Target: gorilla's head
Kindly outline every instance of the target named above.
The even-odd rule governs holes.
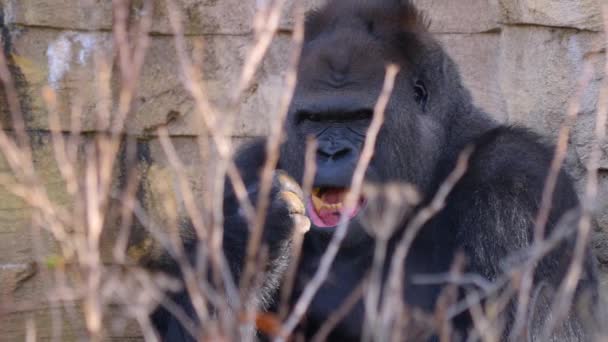
[[[297,179],[302,180],[307,137],[312,136],[318,140],[317,167],[313,194],[308,203],[308,213],[315,229],[326,230],[337,225],[341,204],[352,178],[384,79],[387,65],[393,62],[401,67],[385,115],[385,120],[377,140],[374,155],[366,175],[366,180],[374,183],[407,182],[414,184],[422,193],[429,190],[438,162],[442,157],[449,139],[449,128],[455,112],[462,112],[462,103],[468,103],[468,92],[463,89],[454,64],[428,32],[424,17],[408,1],[393,1],[335,0],[322,9],[309,14],[306,21],[306,34],[298,72],[298,82],[286,124],[288,138],[281,153],[281,166]],[[360,208],[349,215],[355,217]]]

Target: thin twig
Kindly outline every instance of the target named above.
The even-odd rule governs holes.
[[[534,222],[534,243],[538,243],[545,238],[545,232],[552,206],[553,198],[558,179],[567,153],[570,134],[572,127],[576,121],[580,108],[582,98],[585,90],[591,80],[592,75],[592,71],[591,65],[586,64],[583,70],[582,76],[579,80],[577,90],[569,102],[566,118],[562,124],[559,132],[554,154],[544,186],[538,213]],[[528,307],[529,298],[533,283],[533,276],[538,260],[533,259],[529,259],[527,263],[527,268],[523,274],[518,295],[515,324],[511,332],[511,338],[516,339],[524,331],[525,323],[529,314]]]
[[[428,206],[420,210],[408,224],[395,252],[393,255],[388,278],[385,287],[385,295],[380,312],[383,319],[379,320],[388,326],[398,307],[402,306],[403,282],[405,271],[405,261],[410,248],[415,238],[426,222],[436,215],[445,205],[445,201],[453,188],[465,173],[468,167],[468,162],[470,157],[474,150],[474,146],[467,146],[460,154],[454,169],[440,187]],[[386,329],[385,332],[390,330]]]
[[[392,92],[396,76],[399,70],[398,66],[390,64],[387,68],[384,84],[379,98],[374,108],[374,115],[372,121],[368,130],[361,155],[354,172],[350,190],[345,199],[345,209],[341,216],[340,221],[324,254],[321,259],[320,264],[315,274],[305,288],[301,296],[298,300],[291,314],[286,320],[276,341],[284,341],[291,333],[300,321],[310,304],[315,295],[327,277],[334,259],[346,234],[349,221],[346,213],[355,206],[361,192],[362,185],[368,165],[374,153],[376,139],[384,121],[385,111]]]
[[[588,255],[588,244],[592,228],[592,217],[596,204],[598,189],[598,178],[599,166],[603,151],[602,147],[606,137],[606,127],[608,115],[608,78],[604,77],[603,83],[600,91],[596,116],[596,123],[594,135],[594,140],[587,166],[587,181],[582,206],[582,214],[579,222],[577,239],[572,260],[568,271],[558,290],[552,306],[553,312],[552,318],[545,327],[543,337],[548,338],[553,331],[567,315],[573,299],[574,294],[583,271],[584,260]],[[602,8],[604,21],[605,35],[604,35],[606,46],[608,46],[608,4],[604,4]],[[608,75],[608,58],[606,58],[604,69],[604,75]]]
[[[244,272],[243,271],[241,282],[241,292],[246,293],[255,269],[255,261],[261,242],[262,235],[266,217],[266,213],[269,205],[273,174],[279,160],[280,148],[284,134],[284,124],[295,89],[297,78],[297,70],[299,63],[301,49],[304,37],[304,19],[301,13],[296,13],[296,23],[292,37],[292,41],[295,46],[290,57],[290,61],[288,70],[286,74],[284,91],[282,94],[278,111],[278,115],[272,123],[270,134],[267,140],[266,147],[266,159],[262,168],[260,179],[260,186],[257,198],[257,204],[255,220],[248,240]],[[280,11],[282,4],[282,0],[277,0],[276,8],[271,11]]]
[[[320,342],[325,341],[334,328],[341,322],[363,296],[365,292],[368,281],[364,277],[345,299],[339,307],[330,315],[312,338],[311,341],[316,342]]]
[[[297,274],[302,245],[304,238],[304,233],[296,230],[292,242],[292,254],[289,265],[284,277],[284,281],[281,287],[281,307],[279,311],[279,316],[281,319],[285,319],[288,312],[289,301],[292,293]],[[310,137],[307,142],[305,157],[305,167],[303,181],[303,195],[304,200],[310,197],[316,172],[316,154],[318,143],[314,138]]]

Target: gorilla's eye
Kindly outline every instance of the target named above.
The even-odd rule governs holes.
[[[356,111],[349,115],[349,119],[353,121],[364,120],[371,120],[373,117],[374,112],[370,109],[363,109]]]
[[[415,82],[414,87],[414,93],[415,99],[418,104],[422,106],[423,110],[425,109],[428,99],[428,92],[425,85],[422,81],[419,80]]]
[[[307,121],[318,122],[322,120],[321,115],[318,113],[305,111],[301,111],[297,113],[297,122],[299,123],[305,121]]]

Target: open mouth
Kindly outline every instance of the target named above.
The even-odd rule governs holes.
[[[349,188],[329,187],[323,187],[319,188],[314,188],[309,200],[307,202],[307,209],[308,215],[314,225],[321,228],[325,228],[336,227],[340,220],[342,214],[346,215],[349,220],[355,217],[363,207],[365,202],[364,198],[360,197],[354,207],[349,210],[345,207],[345,199],[349,191]]]

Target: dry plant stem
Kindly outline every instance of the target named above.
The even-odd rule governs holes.
[[[5,130],[0,126],[0,149],[12,170],[12,174],[19,181],[15,183],[11,177],[0,175],[0,183],[9,191],[22,198],[34,208],[38,208],[49,222],[48,229],[59,242],[68,242],[65,227],[70,225],[71,219],[67,212],[61,208],[54,206],[47,196],[45,188],[37,181],[31,157],[31,152],[18,98],[18,95],[4,55],[0,53],[0,77],[2,81],[14,124],[14,131],[21,144],[15,144],[6,134]]]
[[[606,135],[606,128],[608,113],[608,78],[604,77],[603,83],[600,90],[593,143],[587,167],[588,172],[585,193],[582,205],[583,209],[578,228],[578,233],[572,261],[568,272],[561,284],[552,306],[553,310],[552,318],[546,326],[543,335],[547,339],[553,331],[567,315],[572,302],[573,296],[583,271],[583,263],[587,254],[587,248],[592,227],[592,214],[595,209],[598,189],[598,174],[602,153],[602,147],[605,141]],[[602,8],[604,21],[606,45],[608,48],[608,4],[604,4]],[[608,75],[608,58],[606,58],[604,70],[604,76]]]
[[[86,276],[85,315],[86,324],[91,340],[101,340],[101,324],[104,306],[104,299],[99,296],[101,290],[103,266],[101,262],[99,248],[101,232],[103,227],[110,191],[114,163],[118,154],[124,121],[131,110],[132,100],[136,90],[138,77],[146,50],[147,37],[150,19],[144,16],[141,22],[139,35],[140,43],[135,47],[134,52],[135,60],[131,59],[129,43],[127,39],[126,31],[128,12],[128,4],[124,1],[114,1],[113,8],[117,17],[115,23],[114,34],[121,61],[122,81],[117,117],[112,128],[112,136],[98,135],[95,140],[95,144],[86,147],[88,157],[86,167],[85,178],[86,232],[86,244],[84,249],[80,248],[79,258],[86,267],[85,271]],[[111,126],[110,119],[109,106],[107,102],[110,98],[110,79],[111,67],[98,55],[97,66],[98,94],[101,98],[97,123],[99,129],[104,130]],[[149,9],[151,1],[146,1]]]
[[[13,77],[9,69],[5,54],[0,52],[0,79],[4,88],[5,94],[4,94],[7,101],[15,135],[16,135],[20,150],[24,160],[31,162],[31,149],[29,143],[29,139],[26,131],[26,127],[20,102],[19,101],[19,95],[15,86]],[[30,171],[26,170],[26,176],[29,177],[31,176],[30,172],[33,172],[33,167]],[[0,130],[1,132],[4,128],[0,126]],[[27,166],[32,166],[30,162]],[[6,133],[2,132],[2,136]]]
[[[203,224],[203,220],[198,209],[195,204],[194,197],[190,190],[189,185],[183,170],[183,166],[177,155],[173,145],[169,140],[168,133],[165,128],[159,128],[158,131],[160,142],[174,170],[176,171],[181,192],[187,212],[191,218],[199,239],[206,242],[207,237],[207,233]],[[191,296],[193,296],[192,301],[198,315],[204,321],[209,315],[207,308],[206,301],[198,290],[197,279],[191,267],[185,265],[189,264],[185,259],[180,264],[184,273],[186,285]],[[177,244],[182,244],[179,240]]]
[[[201,80],[198,76],[198,71],[191,62],[186,52],[186,48],[180,14],[174,2],[170,0],[166,1],[170,21],[174,35],[174,40],[184,85],[195,101],[197,113],[207,127],[218,153],[220,160],[227,161],[227,172],[230,179],[235,186],[235,192],[242,207],[253,217],[251,206],[241,178],[233,163],[230,159],[231,141],[221,134],[215,113],[216,111],[210,103],[203,89]],[[222,253],[212,253],[216,257],[212,258],[214,266],[214,270],[219,270],[223,277],[224,283],[227,289],[228,293],[234,292],[232,289],[236,288],[229,273],[230,271],[224,258]],[[206,234],[201,228],[202,220],[196,219],[197,212],[193,220],[201,223],[195,229],[199,240],[203,241]],[[215,223],[220,222],[223,220],[215,216]],[[215,234],[220,234],[221,230],[215,229]],[[210,247],[218,248],[217,243]],[[234,300],[237,296],[230,296]],[[193,208],[190,208],[189,215]]]
[[[292,41],[295,46],[290,57],[289,67],[286,74],[285,85],[281,98],[277,117],[273,120],[270,133],[266,146],[266,159],[261,171],[260,182],[260,189],[258,194],[255,220],[252,227],[247,245],[246,259],[244,271],[241,277],[240,287],[242,295],[248,292],[248,289],[255,270],[255,261],[261,242],[269,202],[273,176],[275,170],[278,162],[283,135],[284,123],[287,116],[292,97],[296,86],[297,76],[297,69],[299,62],[300,54],[304,36],[304,21],[303,14],[298,11],[296,14],[296,21],[292,37]]]
[[[220,160],[227,163],[226,172],[235,189],[235,193],[240,205],[244,209],[249,222],[254,222],[254,211],[248,197],[246,189],[236,167],[231,159],[231,141],[224,136],[219,128],[220,124],[217,120],[216,111],[205,94],[201,80],[198,72],[189,59],[187,55],[180,15],[173,1],[167,0],[167,7],[170,21],[175,37],[176,50],[185,86],[195,100],[197,111],[208,130],[215,145]],[[222,253],[213,253],[215,269],[219,269],[222,275],[226,289],[229,294],[236,290],[231,276],[225,276],[230,270]],[[217,229],[218,223],[222,222],[221,213],[216,210],[214,221],[214,236],[219,237],[222,233],[221,228]],[[222,247],[217,241],[210,247],[217,249]],[[237,296],[228,295],[228,297],[238,302]],[[223,177],[220,173],[217,177]]]
[[[137,162],[134,159],[137,147],[135,142],[131,140],[128,140],[125,152],[127,156],[126,166],[130,170],[126,176],[126,185],[121,198],[128,205],[121,206],[121,217],[120,221],[121,225],[117,239],[113,249],[113,257],[118,263],[123,264],[127,262],[126,252],[128,248],[129,238],[133,221],[132,219],[133,215],[131,211],[128,208],[132,207],[131,202],[135,201],[139,183],[140,175],[138,169],[129,167]]]
[[[71,111],[70,126],[70,133],[67,142],[66,151],[68,158],[74,166],[76,165],[78,156],[78,148],[81,142],[81,120],[82,116],[83,100],[77,97],[74,101],[72,105]],[[77,180],[75,184],[78,184]],[[75,192],[79,192],[78,190]]]
[[[211,104],[206,95],[200,78],[196,78],[199,72],[190,61],[186,52],[186,48],[180,14],[172,0],[167,0],[167,7],[170,21],[174,35],[174,40],[184,85],[195,101],[197,114],[201,117],[202,121],[207,128],[217,150],[219,158],[228,162],[227,169],[227,175],[234,187],[237,198],[241,207],[244,209],[249,222],[253,222],[254,218],[254,211],[247,195],[246,188],[233,161],[230,161],[232,141],[221,134],[217,120],[216,110]]]
[[[7,135],[3,127],[0,124],[0,148],[2,152],[13,172],[13,174],[24,186],[34,188],[32,192],[34,196],[44,198],[44,202],[48,202],[44,189],[39,186],[34,171],[31,148],[29,144],[29,139],[27,134],[21,106],[19,100],[19,96],[4,53],[0,53],[0,77],[4,90],[4,94],[0,94],[0,96],[5,96],[7,102],[13,125],[14,132],[18,143],[14,143]],[[61,229],[57,229],[58,234]]]
[[[37,340],[36,337],[36,328],[34,320],[32,317],[28,317],[25,323],[25,329],[26,333],[25,340],[27,342],[34,342]]]
[[[381,289],[382,285],[382,278],[383,268],[386,258],[388,239],[385,237],[376,236],[376,244],[374,252],[372,267],[370,277],[370,285],[365,298],[365,319],[363,333],[363,341],[369,341],[373,340],[373,333],[374,329],[377,325],[378,313]]]
[[[469,309],[469,303],[478,303],[482,300],[488,298],[507,286],[513,279],[523,272],[527,264],[523,264],[514,267],[508,270],[500,277],[492,282],[489,287],[484,288],[483,291],[475,291],[462,300],[451,307],[448,311],[448,318],[452,319]],[[529,247],[530,251],[530,258],[540,259],[558,246],[563,240],[571,235],[577,228],[566,224],[562,224],[555,229],[548,238],[540,242]],[[576,210],[571,210],[563,216],[572,218],[579,216]],[[566,223],[570,221],[563,221]]]
[[[132,109],[133,99],[137,92],[139,78],[149,43],[149,30],[151,25],[152,9],[153,4],[151,0],[144,0],[143,15],[138,25],[134,25],[134,29],[138,29],[135,35],[135,43],[132,49],[127,31],[130,2],[125,0],[113,0],[113,10],[115,17],[113,28],[113,34],[116,47],[118,51],[119,64],[121,73],[121,85],[117,110],[114,120],[110,122],[109,106],[103,106],[104,102],[111,98],[110,83],[111,68],[108,62],[109,57],[104,58],[100,55],[97,56],[98,71],[97,75],[98,93],[101,105],[98,114],[98,127],[103,128],[111,127],[111,137],[99,136],[97,141],[102,151],[100,166],[102,170],[100,179],[101,199],[105,202],[108,198],[111,182],[112,169],[120,148],[121,136],[124,130],[124,125],[127,118]],[[105,203],[101,207],[105,207]]]
[[[302,245],[304,237],[304,233],[296,229],[292,242],[292,256],[287,270],[284,277],[284,281],[281,287],[281,307],[279,311],[279,315],[280,319],[285,319],[288,312],[289,301],[292,293],[300,258]],[[303,181],[303,195],[305,200],[310,196],[312,189],[316,172],[316,153],[318,145],[317,141],[312,137],[308,137],[305,157],[305,167]]]
[[[186,176],[183,165],[177,156],[177,153],[168,135],[168,131],[164,128],[160,128],[158,131],[159,138],[164,151],[168,158],[172,167],[176,172],[180,188],[180,192],[183,197],[186,209],[195,227],[201,246],[208,250],[209,244],[207,230],[204,224],[203,218],[200,214],[200,210],[196,206],[194,195],[190,189],[190,185]],[[220,274],[227,290],[227,297],[234,301],[234,305],[239,306],[238,293],[232,282],[230,271],[226,261],[221,253],[217,253],[212,250],[211,257],[213,266],[215,271]],[[183,271],[189,274],[192,284],[188,286],[193,289],[195,288],[196,279],[206,275],[193,271],[186,261],[180,262]],[[197,307],[197,310],[204,310],[202,317],[209,317],[207,311],[203,305]],[[225,307],[224,301],[216,301],[215,306]],[[201,297],[200,293],[196,294],[191,293],[191,296]],[[199,304],[204,303],[204,298],[199,298]]]
[[[193,297],[193,302],[195,305],[195,311],[197,308],[197,302],[195,302],[197,296],[202,298],[202,300],[208,299],[213,305],[218,306],[222,305],[222,300],[213,291],[213,290],[204,283],[199,283],[197,276],[186,258],[181,244],[176,244],[174,240],[166,236],[166,234],[149,219],[141,206],[134,200],[126,204],[133,206],[129,208],[135,216],[157,241],[159,241],[164,249],[168,251],[171,258],[177,262],[179,268],[184,274],[184,282],[189,295]],[[203,309],[199,316],[203,321],[209,319],[209,314]],[[200,305],[200,300],[198,308],[205,308],[205,305]]]
[[[199,239],[205,242],[208,238],[208,233],[204,224],[204,220],[199,209],[196,205],[193,193],[190,189],[190,185],[184,171],[183,163],[178,159],[177,152],[170,140],[168,132],[165,127],[157,129],[157,131],[161,145],[172,167],[177,174],[180,190],[183,197],[185,207],[191,219]]]
[[[458,285],[450,284],[441,290],[439,297],[435,306],[435,311],[434,315],[438,332],[440,342],[450,342],[453,331],[452,321],[447,318],[448,314],[447,313],[449,305],[455,302],[458,296]],[[462,276],[462,271],[466,262],[464,253],[457,253],[452,264],[449,274],[454,277]]]
[[[354,290],[349,294],[341,305],[330,315],[311,340],[313,342],[319,342],[326,341],[329,335],[336,326],[337,324],[341,322],[363,296],[368,284],[367,278],[364,278]]]
[[[216,147],[221,161],[227,161],[227,173],[229,178],[234,185],[236,196],[249,219],[253,220],[253,210],[248,198],[244,184],[234,164],[230,159],[231,141],[221,134],[221,130],[219,130],[214,108],[205,94],[201,80],[197,76],[199,72],[190,60],[187,54],[180,14],[174,2],[167,0],[167,7],[170,21],[174,35],[174,41],[183,79],[184,85],[196,102],[197,113],[207,127]],[[213,257],[214,270],[218,270],[222,275],[228,293],[234,292],[235,287],[229,269],[222,253],[215,252]],[[195,230],[200,241],[203,241],[206,234],[202,228],[202,220],[196,218],[197,212],[193,218]],[[223,232],[215,226],[218,222],[222,222],[221,213],[215,213],[214,233],[216,237]],[[221,244],[213,243],[210,248],[221,248]],[[231,296],[234,300],[237,296]]]
[[[256,36],[256,42],[248,54],[241,75],[234,102],[238,102],[241,96],[246,90],[254,76],[257,69],[268,49],[276,33],[280,23],[281,13],[286,0],[270,0],[271,3],[263,9],[258,11],[254,20],[254,25]],[[300,6],[300,2],[296,2],[296,6]],[[297,20],[296,21],[296,25],[298,25]]]
[[[487,318],[481,305],[478,303],[471,302],[470,305],[470,311],[473,325],[480,336],[480,339],[485,342],[499,342],[500,331],[493,326],[491,321]]]
[[[44,243],[43,241],[44,235],[42,234],[45,224],[40,211],[34,211],[32,214],[32,223],[30,226],[30,233],[32,245],[33,258],[37,261],[44,260],[45,256],[45,251],[43,247]],[[52,341],[60,341],[62,333],[62,325],[63,319],[61,313],[61,302],[53,301],[51,296],[44,299],[49,303],[51,317]],[[36,267],[41,281],[45,284],[53,284],[53,279],[48,269],[44,267]]]
[[[119,97],[117,112],[111,127],[113,137],[116,138],[123,132],[125,121],[132,108],[133,99],[136,94],[140,75],[149,43],[149,32],[152,20],[153,4],[153,0],[144,0],[144,6],[142,11],[143,15],[137,28],[136,43],[132,51],[129,42],[127,26],[129,13],[129,7],[130,1],[124,0],[113,0],[113,6],[115,18],[113,26],[113,33],[118,51],[122,85]]]
[[[59,116],[57,110],[57,99],[55,91],[49,87],[45,87],[42,93],[49,115],[49,124],[51,131],[55,156],[57,164],[64,181],[66,182],[66,189],[71,196],[75,196],[78,189],[77,175],[73,163],[67,155],[66,142],[61,131],[61,126]]]
[[[407,226],[403,235],[393,256],[385,291],[386,295],[384,299],[380,310],[381,322],[388,325],[395,313],[403,304],[403,282],[405,271],[405,261],[411,245],[421,229],[433,216],[443,208],[446,198],[457,183],[465,173],[468,167],[468,161],[474,149],[474,146],[468,146],[460,154],[455,168],[450,174],[440,187],[429,205],[418,212]],[[389,328],[383,331],[389,331]]]
[[[393,89],[396,76],[399,70],[398,66],[390,64],[387,68],[384,84],[379,99],[374,108],[374,115],[366,136],[361,156],[354,171],[352,180],[350,190],[345,199],[345,210],[342,212],[349,212],[349,208],[353,208],[358,200],[367,168],[373,156],[375,147],[376,139],[384,121],[385,111]],[[317,271],[305,288],[301,296],[298,300],[293,311],[284,324],[276,341],[284,341],[293,331],[308,308],[312,300],[329,273],[332,264],[343,240],[346,234],[349,222],[347,215],[341,215],[340,221],[334,233],[331,241],[321,259],[319,267]]]
[[[558,136],[558,140],[548,174],[546,178],[538,213],[534,223],[534,243],[541,241],[545,238],[546,226],[552,206],[553,197],[558,178],[567,153],[570,132],[577,118],[580,108],[581,100],[593,74],[591,65],[587,63],[584,67],[582,76],[579,80],[576,93],[570,101],[565,121],[561,126]],[[533,276],[538,260],[529,259],[527,268],[524,272],[520,286],[520,290],[518,294],[516,320],[510,335],[510,339],[518,339],[525,329],[525,325],[528,320],[529,295],[532,289]]]
[[[85,319],[86,325],[89,335],[92,340],[96,341],[101,339],[102,304],[98,295],[101,281],[100,258],[98,248],[98,244],[103,222],[98,205],[100,201],[99,195],[98,180],[97,152],[91,144],[87,148],[88,161],[86,166],[85,183],[85,192],[87,211],[87,242],[86,247],[83,253],[81,262],[85,265],[87,271],[86,284],[87,290],[84,303]]]

